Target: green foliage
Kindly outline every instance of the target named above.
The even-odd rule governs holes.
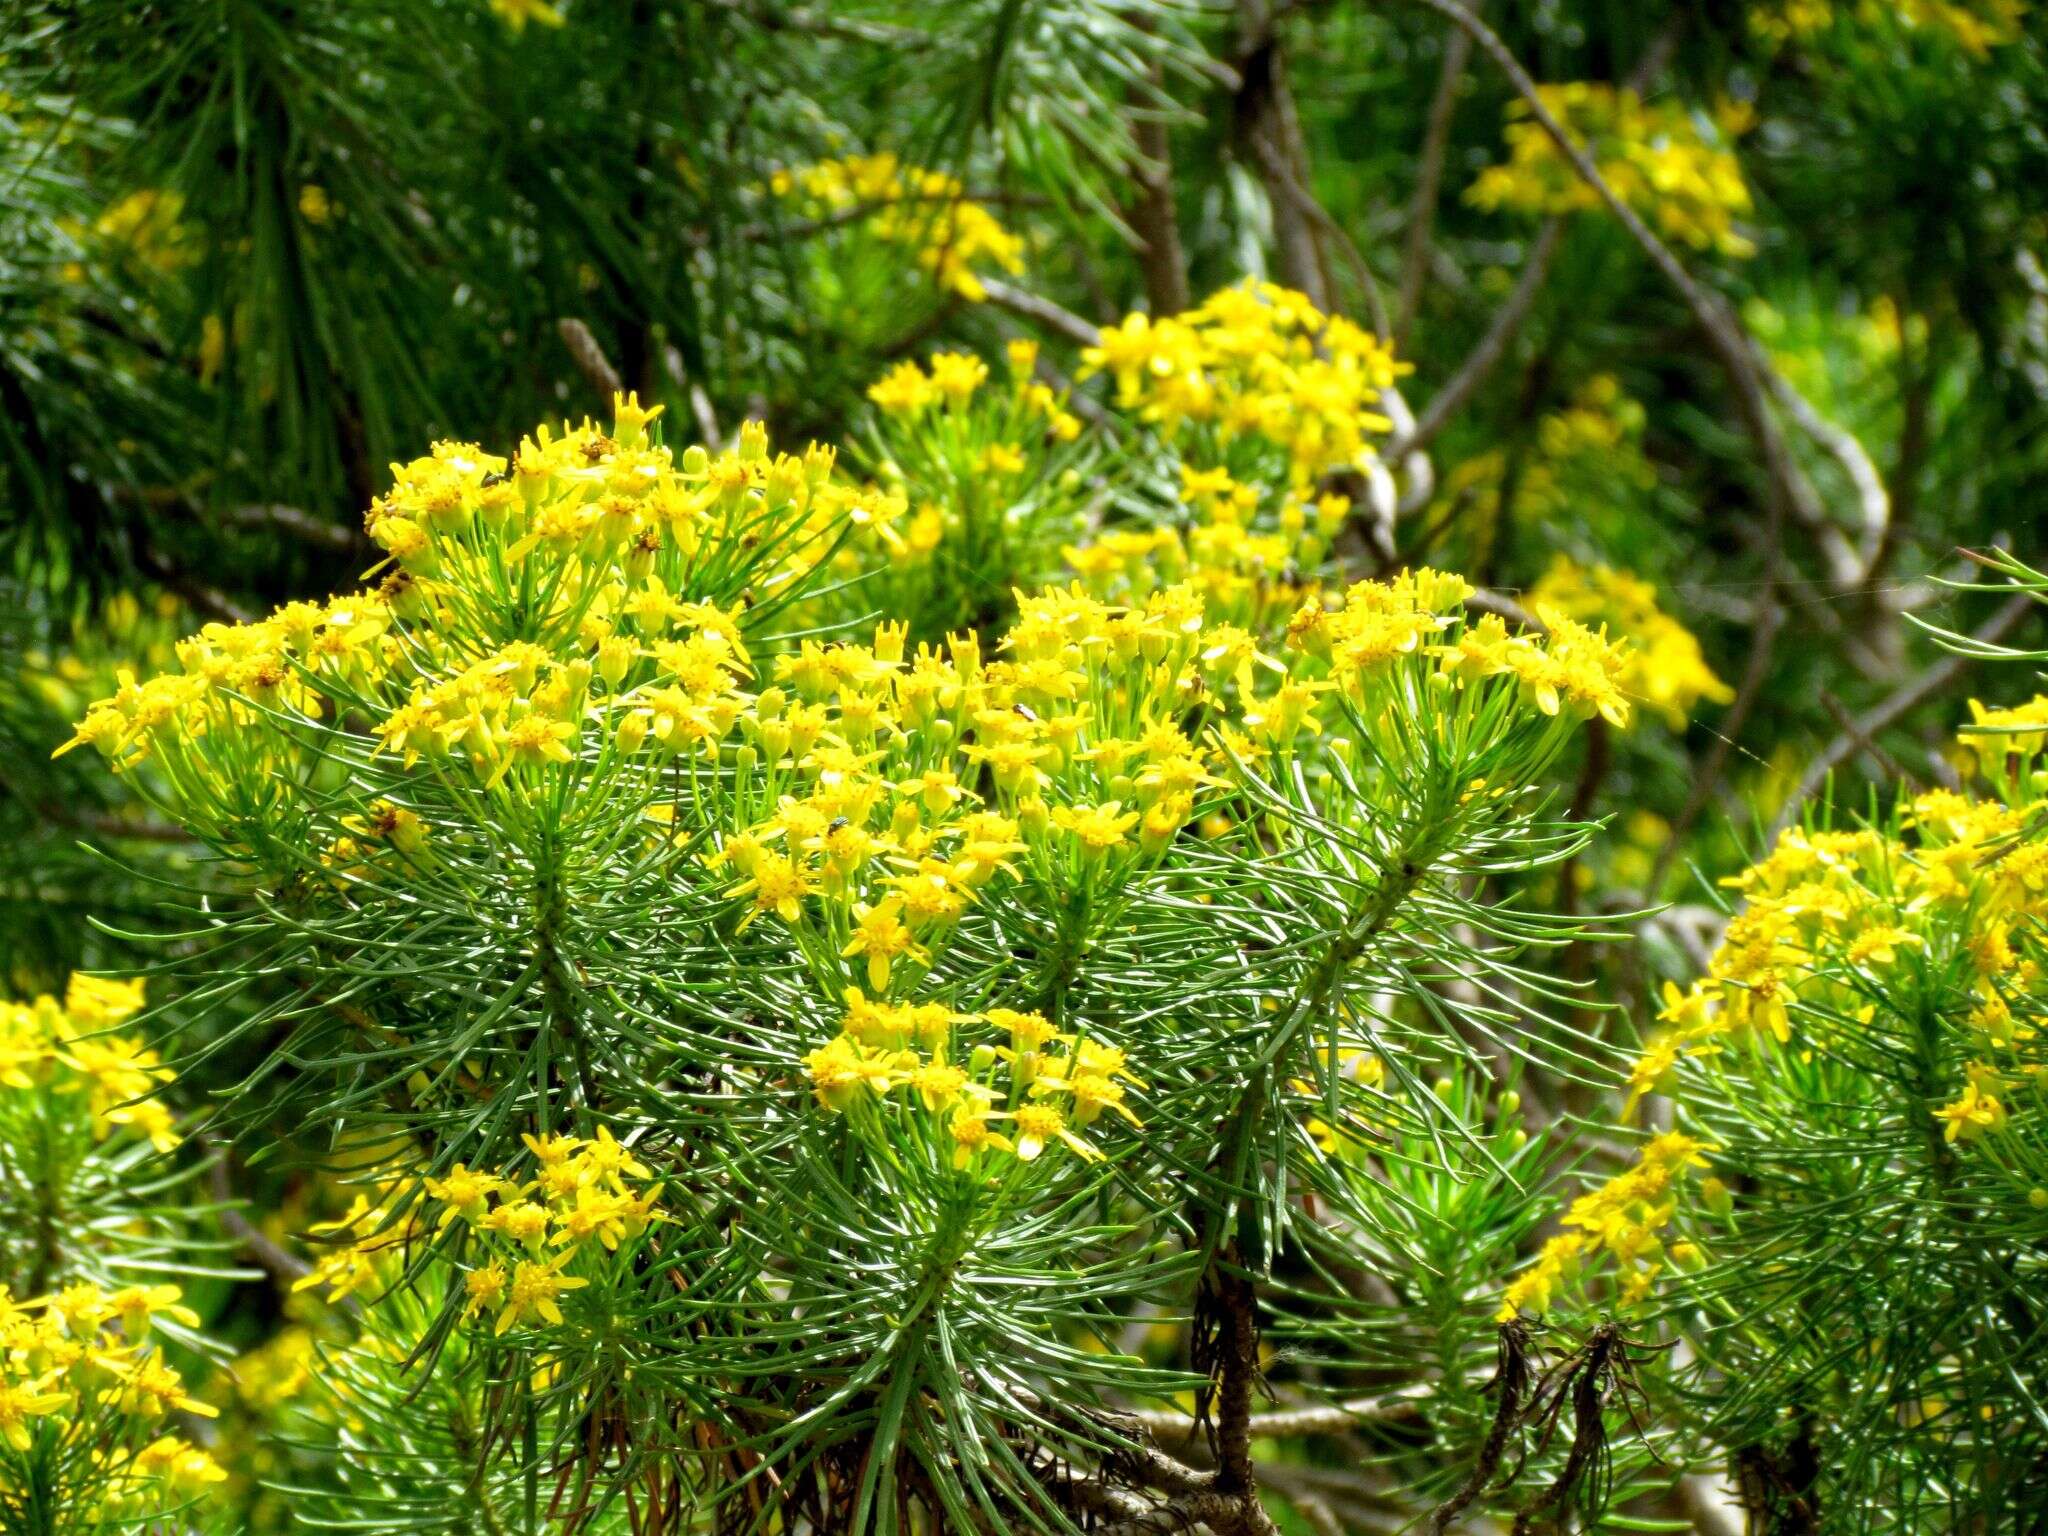
[[[2040,1498],[2039,701],[2010,708],[2042,654],[2026,515],[2046,487],[2048,38],[2019,0],[1757,0],[1741,7],[881,0],[154,0],[144,7],[6,0],[0,37],[0,978],[0,1525],[27,1530],[853,1531],[1491,1529],[2032,1530]]]

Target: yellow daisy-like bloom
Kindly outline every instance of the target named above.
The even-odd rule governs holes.
[[[33,1444],[31,1421],[70,1407],[70,1394],[51,1389],[54,1373],[40,1378],[21,1381],[0,1381],[0,1437],[17,1452],[27,1453]]]
[[[876,905],[858,904],[855,909],[852,937],[841,952],[844,958],[866,956],[866,974],[869,985],[879,991],[888,987],[893,960],[906,958],[921,965],[929,963],[929,954],[916,944],[913,932],[903,920],[904,905],[901,896],[892,895]]]
[[[1072,834],[1085,850],[1091,853],[1105,853],[1127,844],[1129,831],[1140,821],[1140,812],[1123,810],[1120,802],[1110,801],[1099,805],[1063,806],[1054,808],[1051,813],[1052,824]]]
[[[508,1273],[502,1263],[494,1261],[469,1272],[465,1278],[465,1315],[472,1316],[497,1309],[504,1298],[509,1281]]]
[[[567,1251],[544,1263],[530,1260],[517,1264],[506,1289],[503,1308],[495,1322],[494,1332],[500,1336],[523,1323],[539,1322],[558,1326],[565,1322],[558,1297],[589,1284],[586,1279],[560,1274],[561,1269],[573,1255]]]
[[[502,19],[515,35],[522,34],[529,22],[536,22],[545,27],[558,28],[564,25],[564,19],[555,8],[544,0],[489,0],[491,10]]]
[[[773,912],[792,925],[802,920],[802,901],[813,891],[814,883],[809,873],[787,855],[764,851],[755,860],[751,876],[727,892],[732,897],[752,896],[752,906],[740,922],[743,929],[765,912]]]
[[[1045,1104],[1027,1104],[1017,1109],[1013,1116],[1016,1133],[1015,1153],[1021,1160],[1031,1161],[1040,1156],[1047,1146],[1055,1142],[1063,1143],[1080,1156],[1087,1159],[1099,1159],[1102,1154],[1068,1129],[1065,1116],[1057,1109]]]
[[[952,1165],[956,1170],[967,1168],[976,1156],[987,1150],[1008,1152],[1014,1150],[1014,1143],[1006,1136],[995,1130],[989,1123],[998,1113],[970,1105],[957,1111],[949,1124],[949,1132],[954,1143]]]

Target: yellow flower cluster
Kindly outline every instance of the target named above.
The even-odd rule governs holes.
[[[2038,757],[2048,745],[2048,697],[2038,695],[2022,705],[2004,708],[1988,708],[1976,699],[1969,701],[1973,724],[1957,732],[1958,744],[1973,751],[1987,776],[1998,782]]]
[[[546,27],[558,28],[564,25],[564,17],[546,0],[489,0],[490,9],[500,18],[515,35],[522,34],[529,22],[537,22]]]
[[[1657,606],[1655,587],[1632,574],[1606,566],[1583,567],[1560,553],[1528,595],[1532,609],[1540,614],[1560,613],[1582,623],[1600,623],[1630,643],[1619,685],[1631,699],[1656,713],[1674,730],[1680,730],[1700,701],[1726,704],[1734,693],[1706,664],[1695,635]]]
[[[1005,595],[1012,575],[1044,565],[1062,540],[1077,532],[1086,458],[1082,421],[1068,410],[1066,396],[1036,378],[1037,344],[1017,339],[1006,350],[1006,384],[992,387],[988,365],[974,354],[937,352],[924,368],[912,359],[896,364],[866,392],[877,409],[866,456],[884,490],[861,509],[891,564],[921,581],[897,581],[881,592],[862,589],[865,601],[885,601],[887,611],[931,632],[968,620],[988,597]]]
[[[1481,684],[1493,678],[1512,678],[1521,697],[1544,716],[1584,720],[1599,715],[1618,727],[1628,724],[1630,705],[1619,683],[1625,664],[1626,648],[1558,613],[1542,615],[1549,631],[1544,637],[1512,632],[1498,616],[1486,613],[1475,625],[1463,624],[1461,608],[1474,589],[1457,577],[1420,567],[1383,582],[1357,582],[1336,602],[1316,601],[1302,606],[1288,626],[1289,646],[1330,666],[1332,681],[1362,706],[1368,704],[1373,679],[1387,663],[1418,655],[1436,658],[1437,674],[1449,685]],[[1306,714],[1292,729],[1316,723]]]
[[[1711,139],[1683,103],[1673,100],[1648,105],[1633,91],[1590,81],[1538,86],[1543,105],[1586,149],[1605,180],[1622,202],[1652,222],[1666,238],[1737,257],[1753,254],[1754,244],[1737,231],[1736,222],[1752,205],[1736,156]],[[1504,136],[1509,159],[1484,170],[1467,191],[1466,199],[1480,209],[1562,214],[1602,207],[1599,196],[1579,175],[1520,99],[1510,104]]]
[[[817,217],[871,211],[867,226],[880,240],[910,253],[919,266],[948,291],[975,303],[987,297],[977,271],[992,267],[1013,275],[1023,269],[1023,242],[967,194],[964,184],[948,173],[903,165],[893,153],[839,158],[774,173],[769,190]]]
[[[1238,480],[1225,468],[1198,470],[1183,464],[1181,498],[1194,519],[1185,531],[1171,526],[1106,528],[1088,543],[1064,547],[1063,559],[1097,595],[1128,601],[1141,600],[1163,587],[1185,582],[1201,593],[1210,613],[1262,637],[1274,633],[1315,592],[1315,576],[1351,510],[1350,499],[1333,492],[1310,496],[1287,491],[1275,512],[1267,513],[1268,490],[1251,479]]]
[[[1690,1266],[1700,1257],[1693,1244],[1683,1241],[1667,1246],[1660,1234],[1668,1227],[1678,1207],[1672,1186],[1690,1169],[1704,1167],[1712,1147],[1681,1132],[1671,1130],[1644,1143],[1631,1167],[1575,1200],[1562,1221],[1569,1230],[1548,1240],[1530,1265],[1509,1283],[1496,1318],[1507,1322],[1522,1313],[1541,1314],[1548,1310],[1562,1286],[1592,1278],[1588,1264],[1611,1267],[1619,1278],[1618,1299],[1626,1307],[1646,1297],[1667,1265]]]
[[[2048,696],[2014,708],[1990,710],[1972,702],[1973,726],[1962,733],[1996,793],[1986,798],[1944,788],[1920,794],[1903,805],[1889,827],[1785,831],[1767,858],[1724,883],[1744,896],[1701,980],[1686,989],[1664,983],[1660,1034],[1649,1041],[1632,1068],[1624,1121],[1648,1093],[1741,1100],[1747,1073],[1783,1074],[1785,1057],[1807,1064],[1839,1054],[1847,1036],[1891,1012],[1898,1030],[1923,1041],[1919,1071],[1942,1078],[1913,1089],[1922,1123],[1948,1143],[1967,1143],[2008,1130],[2019,1094],[2048,1092],[2048,1052],[2040,1032],[2048,907],[2048,768]],[[1691,1243],[1664,1244],[1660,1234],[1679,1212],[1669,1189],[1677,1175],[1715,1149],[1674,1130],[1647,1143],[1636,1166],[1573,1204],[1560,1234],[1511,1285],[1501,1315],[1541,1310],[1596,1252],[1615,1261],[1624,1303],[1643,1297],[1667,1263],[1692,1264],[1699,1255]],[[1726,1215],[1732,1198],[1718,1180],[1706,1179],[1699,1190],[1706,1208]]]
[[[1599,375],[1583,383],[1567,405],[1538,419],[1534,449],[1515,456],[1511,477],[1509,451],[1499,446],[1461,460],[1445,472],[1430,516],[1451,521],[1470,542],[1468,558],[1483,562],[1504,521],[1514,527],[1550,531],[1558,524],[1591,511],[1621,514],[1658,483],[1655,469],[1640,447],[1645,418],[1641,404],[1626,395],[1613,375]]]
[[[1194,815],[1197,794],[1215,778],[1212,751],[1189,734],[1215,694],[1251,655],[1248,636],[1205,624],[1200,597],[1186,587],[1164,590],[1140,607],[1111,607],[1076,588],[1018,595],[1019,616],[989,660],[971,635],[906,656],[903,626],[880,625],[871,645],[806,643],[776,660],[773,684],[747,700],[739,723],[741,776],[734,782],[729,831],[707,862],[738,877],[729,893],[746,904],[742,923],[773,913],[830,989],[861,979],[874,990],[907,989],[932,962],[982,890],[1000,876],[1028,879],[1057,895],[1114,884],[1157,858]]]
[[[1104,372],[1114,379],[1117,405],[1151,424],[1197,469],[1231,468],[1251,480],[1233,448],[1262,446],[1283,456],[1284,481],[1304,491],[1331,472],[1361,468],[1374,457],[1370,437],[1388,430],[1391,422],[1371,407],[1408,370],[1378,338],[1341,316],[1324,315],[1306,296],[1268,282],[1248,281],[1220,290],[1194,310],[1162,318],[1136,312],[1102,331],[1097,345],[1083,351],[1082,377]]]
[[[2004,1127],[2011,1097],[2028,1086],[2048,1090],[2048,1059],[2035,1026],[2045,959],[2040,923],[2048,913],[2048,843],[2040,834],[2048,801],[2039,758],[2048,735],[2048,698],[2014,710],[1989,712],[1976,705],[1977,727],[1963,734],[1976,745],[1995,740],[2001,771],[1986,776],[2011,793],[1989,799],[1940,788],[1911,799],[1895,836],[1874,828],[1828,832],[1786,831],[1766,859],[1728,882],[1747,902],[1732,920],[1703,980],[1684,992],[1666,983],[1663,1035],[1653,1041],[1635,1066],[1629,1109],[1648,1091],[1676,1092],[1681,1066],[1713,1058],[1758,1028],[1782,1045],[1793,1041],[1797,1022],[1808,1047],[1825,1048],[1836,1018],[1869,1018],[1874,998],[1917,998],[1905,968],[1959,966],[1968,980],[1967,1001],[1938,1021],[1967,1061],[1950,1086],[1955,1098],[1931,1110],[1949,1141],[1968,1141]]]
[[[146,1136],[159,1151],[171,1151],[179,1142],[171,1109],[154,1094],[175,1075],[139,1037],[113,1035],[107,1031],[139,1012],[145,1003],[142,980],[118,981],[74,973],[62,1001],[46,995],[24,1003],[0,999],[0,1088],[48,1094],[83,1107],[94,1137],[102,1140],[122,1130]]]
[[[940,352],[932,355],[927,369],[908,359],[898,364],[867,390],[868,398],[885,414],[916,419],[934,411],[943,418],[959,418],[967,413],[989,380],[988,365],[972,354]],[[1067,443],[1081,435],[1082,422],[1067,410],[1060,392],[1034,378],[1039,347],[1027,338],[1010,341],[1005,356],[1010,386],[1008,396],[1016,403],[1011,415],[1021,423],[1016,442],[983,446],[979,468],[996,475],[1016,474],[1023,466],[1011,460],[1021,458],[1033,433]]]
[[[158,1433],[166,1414],[176,1411],[210,1417],[218,1411],[188,1394],[182,1377],[151,1340],[152,1324],[159,1320],[189,1328],[200,1322],[174,1285],[134,1285],[111,1291],[80,1281],[47,1296],[20,1301],[0,1286],[0,1443],[16,1454],[0,1457],[0,1510],[19,1510],[28,1498],[65,1509],[96,1512],[113,1526],[139,1525],[184,1505],[226,1477],[204,1452],[175,1435]]]
[[[1143,1088],[1126,1068],[1122,1049],[1060,1032],[1040,1013],[994,1008],[983,1014],[959,1014],[937,1003],[891,1004],[870,998],[850,988],[841,1033],[805,1058],[817,1101],[830,1112],[847,1114],[862,1131],[876,1131],[875,1117],[889,1116],[942,1165],[977,1177],[1002,1157],[1029,1163],[1062,1145],[1086,1160],[1103,1155],[1079,1134],[1108,1111],[1140,1124],[1124,1101],[1127,1084]],[[963,1049],[954,1037],[959,1025],[994,1025],[1004,1043],[982,1042]]]
[[[645,431],[656,414],[623,397],[611,433],[586,424],[555,437],[542,427],[510,461],[450,442],[395,471],[396,485],[370,508],[366,524],[395,567],[379,588],[325,603],[292,603],[256,624],[211,624],[177,648],[183,670],[139,683],[124,674],[116,694],[93,705],[59,753],[89,743],[121,768],[150,758],[194,829],[253,851],[278,833],[294,784],[328,739],[316,728],[344,703],[369,710],[380,751],[411,764],[465,762],[485,785],[522,784],[536,771],[568,761],[587,716],[607,712],[608,733],[628,752],[649,739],[669,753],[717,742],[739,713],[731,691],[750,663],[740,632],[746,607],[767,606],[815,569],[864,506],[863,494],[832,480],[833,452],[771,456],[760,427],[749,424],[736,448],[715,456],[693,447],[677,460]],[[404,806],[366,806],[329,862],[346,868],[366,854],[418,859],[427,832]],[[722,581],[734,590],[727,604],[677,596]],[[593,678],[604,686],[603,709],[591,704]]]
[[[235,1358],[228,1372],[234,1398],[243,1407],[258,1415],[267,1414],[298,1398],[312,1379],[320,1360],[314,1333],[304,1325],[293,1324],[279,1330],[260,1345]]]
[[[1852,16],[1857,25],[1866,28],[1890,24],[1944,35],[1976,59],[1986,58],[1992,49],[2018,41],[2030,6],[2027,0],[1857,0],[1837,5],[1836,0],[1768,0],[1750,7],[1748,18],[1752,31],[1773,42],[1803,40],[1832,29],[1839,14]]]
[[[559,1298],[591,1284],[588,1275],[569,1272],[571,1265],[588,1268],[614,1253],[657,1221],[661,1187],[631,1150],[601,1127],[594,1138],[525,1135],[522,1139],[535,1160],[532,1176],[522,1181],[456,1164],[443,1178],[426,1180],[426,1195],[440,1206],[439,1227],[463,1223],[474,1246],[465,1278],[465,1316],[495,1313],[494,1333],[502,1335],[516,1327],[559,1326],[565,1321]]]
[[[93,223],[92,234],[102,247],[160,274],[169,274],[193,263],[200,251],[191,226],[183,220],[185,201],[183,194],[174,189],[140,188],[126,194],[107,207]],[[76,279],[84,274],[73,269],[66,274]]]
[[[325,1292],[324,1300],[335,1303],[357,1297],[375,1300],[398,1274],[396,1259],[408,1242],[419,1234],[417,1221],[396,1215],[387,1203],[373,1204],[367,1195],[358,1193],[342,1216],[310,1225],[305,1231],[319,1242],[314,1259],[306,1273],[294,1282],[293,1292]]]

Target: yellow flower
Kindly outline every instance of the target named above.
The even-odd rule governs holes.
[[[977,1105],[968,1105],[959,1109],[949,1123],[949,1130],[954,1142],[952,1164],[955,1169],[965,1169],[982,1150],[1012,1151],[1015,1147],[1010,1139],[994,1130],[988,1122],[998,1114]]]
[[[27,1453],[33,1444],[30,1420],[46,1416],[70,1406],[70,1396],[65,1392],[54,1390],[54,1373],[40,1378],[18,1381],[0,1380],[0,1437],[17,1452]]]
[[[519,1201],[498,1206],[478,1223],[481,1228],[532,1248],[537,1248],[545,1239],[551,1220],[550,1214],[546,1207],[531,1201]]]
[[[843,1033],[805,1058],[819,1103],[830,1110],[842,1110],[850,1106],[865,1090],[880,1098],[908,1079],[917,1059],[912,1053],[887,1049],[869,1049]]]
[[[1576,1233],[1567,1233],[1548,1240],[1535,1261],[1508,1285],[1495,1321],[1508,1322],[1523,1312],[1539,1315],[1548,1310],[1558,1286],[1577,1272],[1585,1239]]]
[[[1736,257],[1754,254],[1755,246],[1735,229],[1735,219],[1748,212],[1752,202],[1735,155],[1704,137],[1686,104],[1676,100],[1645,104],[1636,92],[1592,81],[1539,85],[1543,105],[1586,149],[1620,200],[1645,214],[1667,237]],[[1601,207],[1598,196],[1581,179],[1523,101],[1511,102],[1505,136],[1510,158],[1485,170],[1466,192],[1466,200],[1483,209],[1510,208],[1556,215]]]
[[[809,873],[787,856],[770,851],[762,851],[755,860],[750,878],[733,887],[727,894],[733,897],[752,895],[752,906],[738,925],[743,929],[764,912],[774,912],[793,925],[802,919],[801,903],[813,890],[813,882]]]
[[[934,1061],[921,1066],[910,1074],[909,1085],[927,1110],[940,1111],[954,1104],[968,1084],[968,1074],[961,1068],[942,1062]]]
[[[137,1471],[143,1475],[161,1478],[180,1494],[195,1495],[204,1492],[208,1487],[226,1481],[228,1474],[203,1451],[173,1436],[164,1436],[157,1439],[136,1455],[135,1464]]]
[[[504,1298],[509,1278],[502,1263],[495,1261],[470,1271],[465,1278],[465,1316],[472,1316],[495,1309]]]
[[[1944,1137],[1947,1142],[1972,1141],[1984,1135],[2004,1129],[2007,1116],[2003,1103],[1995,1094],[1997,1076],[1991,1075],[1983,1079],[1971,1081],[1957,1099],[1935,1110],[1935,1117],[1944,1123]]]
[[[515,1326],[534,1320],[558,1326],[565,1320],[557,1299],[563,1294],[589,1285],[586,1279],[561,1275],[561,1269],[573,1255],[573,1250],[559,1255],[547,1262],[522,1261],[516,1266],[506,1291],[504,1307],[496,1321],[494,1332],[501,1336]]]
[[[550,719],[540,715],[528,715],[510,725],[505,732],[500,761],[489,782],[496,784],[514,764],[540,766],[550,763],[568,763],[574,757],[567,744],[578,735],[576,725],[571,722]]]
[[[930,359],[930,378],[933,389],[951,405],[962,407],[988,377],[987,365],[973,354],[937,353]]]
[[[1066,1119],[1058,1109],[1042,1104],[1027,1104],[1014,1111],[1014,1122],[1017,1133],[1015,1150],[1018,1157],[1025,1161],[1035,1160],[1051,1142],[1062,1142],[1083,1158],[1098,1159],[1103,1155],[1067,1129]]]
[[[1140,813],[1136,811],[1125,812],[1116,800],[1099,805],[1063,806],[1054,808],[1051,813],[1052,822],[1075,837],[1082,847],[1092,853],[1106,852],[1127,844],[1129,831],[1138,824]]]
[[[523,33],[530,20],[549,27],[561,27],[565,20],[556,9],[544,0],[489,0],[491,10],[503,20],[515,35]]]
[[[929,955],[915,943],[912,932],[902,920],[903,904],[901,897],[892,895],[876,905],[858,904],[855,909],[852,937],[842,951],[842,957],[866,956],[866,974],[869,985],[880,992],[888,986],[892,960],[904,956],[920,964],[929,964]]]
[[[1135,1128],[1142,1123],[1123,1101],[1125,1092],[1123,1085],[1104,1075],[1084,1072],[1064,1080],[1063,1086],[1072,1094],[1072,1122],[1077,1127],[1086,1128],[1106,1109],[1120,1115]]]
[[[867,396],[881,410],[896,414],[916,414],[937,401],[939,395],[932,382],[915,361],[905,360],[896,365],[868,388]]]
[[[161,1284],[153,1286],[129,1286],[114,1292],[106,1298],[107,1313],[121,1322],[124,1331],[131,1340],[139,1340],[146,1336],[155,1317],[164,1317],[187,1328],[198,1328],[201,1318],[191,1309],[181,1304],[182,1293],[177,1285]]]
[[[119,1023],[141,1010],[145,1000],[143,978],[122,981],[74,972],[69,977],[64,1000],[64,1011],[71,1020],[86,1029],[99,1029]]]
[[[473,1223],[482,1219],[486,1212],[488,1197],[502,1189],[503,1181],[494,1175],[468,1169],[462,1162],[456,1162],[444,1179],[427,1179],[424,1187],[428,1196],[444,1203],[448,1208],[442,1215],[439,1225],[446,1226],[459,1217]]]
[[[218,1417],[219,1409],[195,1399],[187,1393],[181,1376],[153,1350],[144,1352],[132,1361],[113,1367],[121,1390],[121,1402],[125,1411],[140,1416],[152,1417],[176,1409],[206,1417]]]

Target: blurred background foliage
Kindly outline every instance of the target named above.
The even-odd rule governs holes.
[[[1516,603],[1547,602],[1637,642],[1638,725],[1593,738],[1559,795],[1607,829],[1563,874],[1563,899],[1637,913],[1643,945],[1567,953],[1558,964],[1646,1019],[1654,982],[1704,963],[1715,879],[1741,868],[1828,771],[1853,784],[1938,784],[1974,674],[1935,647],[1929,627],[2038,645],[2039,618],[1944,585],[1974,571],[1958,550],[2041,549],[2048,451],[2048,27],[2025,0],[1469,1],[1706,302],[1704,310],[1559,155],[1504,70],[1433,2],[1227,0],[617,0],[0,0],[0,978],[23,996],[82,966],[141,965],[161,879],[193,877],[194,849],[82,757],[48,758],[88,702],[167,664],[175,639],[200,623],[351,585],[374,561],[361,516],[401,461],[442,436],[507,447],[536,420],[601,416],[615,387],[667,403],[671,441],[720,441],[759,418],[779,445],[839,441],[871,472],[926,473],[867,390],[901,362],[1037,340],[1037,370],[1094,426],[1111,392],[1081,358],[1100,326],[1184,309],[1247,274],[1274,278],[1395,343],[1406,363],[1386,517],[1360,484],[1346,550],[1365,574],[1426,560]],[[1038,540],[960,587],[1058,575],[1063,541],[1114,504],[1157,510],[1173,488],[1098,485],[1083,448],[1028,523]],[[236,1411],[255,1412],[308,1358],[303,1330],[274,1336]],[[266,1244],[322,1213],[297,1183],[269,1191]],[[255,1345],[275,1324],[275,1298],[243,1305],[225,1331]],[[1980,683],[2001,704],[2027,691],[2022,669]],[[986,614],[950,599],[938,628]]]

